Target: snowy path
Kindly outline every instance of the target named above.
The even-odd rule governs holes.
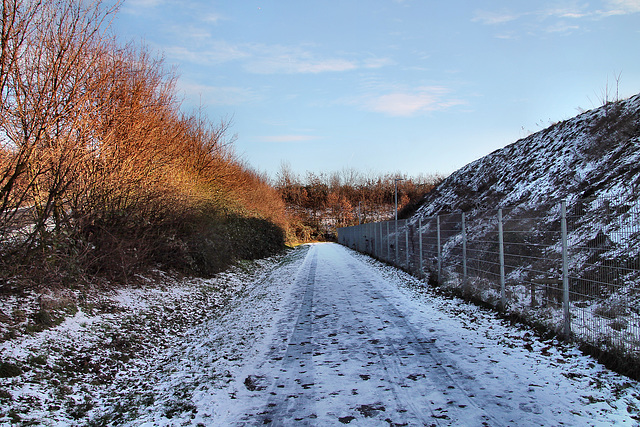
[[[601,369],[582,355],[560,353],[520,330],[508,327],[469,308],[454,314],[441,310],[431,302],[411,297],[383,277],[380,271],[349,250],[335,244],[312,245],[298,269],[295,278],[265,338],[262,349],[237,372],[236,384],[228,390],[229,402],[217,404],[216,424],[225,425],[449,425],[605,425],[614,422],[634,424],[627,411],[636,410],[634,402],[619,400],[611,403],[589,393],[594,384],[589,377]]]
[[[640,384],[611,371],[571,345],[539,337],[528,328],[512,326],[493,312],[459,300],[439,295],[423,281],[336,244],[305,245],[268,259],[242,263],[209,279],[164,280],[138,288],[126,288],[91,296],[90,303],[59,325],[34,334],[21,334],[0,344],[0,366],[5,374],[9,365],[23,369],[19,376],[0,376],[0,425],[13,425],[20,420],[26,425],[61,426],[132,426],[139,427],[291,425],[428,426],[640,425]],[[10,298],[0,304],[2,313],[17,306]]]

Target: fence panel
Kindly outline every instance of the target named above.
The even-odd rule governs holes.
[[[571,310],[574,317],[573,332],[586,340],[607,347],[632,349],[637,356],[640,351],[640,205],[617,200],[605,199],[578,200],[568,212],[568,226],[570,239],[569,250],[570,257],[573,261],[570,265],[569,271]]]
[[[427,218],[404,220],[391,221],[338,229],[339,242],[356,250],[367,253],[445,287],[458,289],[462,293],[490,304],[497,308],[518,314],[531,321],[605,350],[611,349],[640,362],[640,202],[635,198],[575,200],[567,204],[554,202],[489,210],[476,209],[465,213],[453,212]]]

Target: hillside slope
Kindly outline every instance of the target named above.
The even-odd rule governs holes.
[[[571,335],[618,359],[616,363],[627,366],[629,375],[640,376],[640,95],[592,110],[531,135],[467,165],[451,175],[424,197],[416,213],[399,232],[419,237],[426,265],[425,273],[445,287],[453,288],[491,305],[500,307],[554,331]],[[566,241],[562,236],[563,223],[561,201],[566,201]],[[568,312],[563,313],[564,297],[569,299]],[[565,279],[568,285],[567,297],[563,291]],[[419,245],[412,236],[413,251]],[[421,233],[415,233],[420,223]],[[628,362],[634,359],[633,369]]]
[[[568,231],[568,264],[572,299],[610,298],[623,292],[636,311],[640,314],[640,290],[636,290],[640,274],[640,95],[592,110],[525,138],[469,164],[451,175],[423,198],[421,206],[410,222],[415,226],[419,217],[426,223],[436,215],[448,214],[458,219],[453,220],[450,235],[444,236],[443,251],[445,257],[461,257],[461,212],[465,212],[468,223],[466,233],[482,261],[494,261],[489,273],[497,274],[497,209],[503,209],[505,255],[511,257],[506,266],[506,281],[516,284],[561,278],[561,201],[566,201],[566,219]]]
[[[417,214],[424,217],[447,211],[467,211],[477,207],[494,208],[526,204],[531,207],[554,200],[566,199],[573,201],[579,198],[612,196],[627,193],[640,183],[640,93],[630,98],[592,110],[531,135],[469,164],[452,174],[435,189],[426,195]]]

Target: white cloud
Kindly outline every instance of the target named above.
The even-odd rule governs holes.
[[[350,71],[359,67],[354,61],[338,58],[320,58],[306,51],[279,46],[254,46],[250,59],[244,65],[245,70],[252,73],[261,74],[288,74],[333,72]]]
[[[202,20],[203,22],[216,24],[220,21],[225,20],[229,19],[228,18],[220,14],[210,12],[203,15]]]
[[[135,8],[144,7],[142,8],[155,7],[165,3],[166,0],[130,0],[125,3],[128,6]]]
[[[306,142],[319,139],[319,136],[305,135],[288,134],[284,135],[264,136],[258,138],[263,142],[278,143],[289,143]]]
[[[446,109],[456,105],[462,105],[462,101],[445,97],[449,91],[445,88],[438,86],[432,87],[420,87],[410,91],[409,90],[397,91],[381,95],[368,97],[361,103],[364,109],[389,115],[399,117],[407,117],[416,115],[421,113]]]
[[[362,66],[365,68],[373,69],[380,68],[394,64],[394,61],[388,58],[371,58],[373,59],[369,59],[362,61]]]
[[[621,15],[639,13],[640,11],[640,0],[607,0],[607,10],[601,12],[604,16]]]
[[[122,3],[121,7],[123,12],[132,15],[141,15],[149,13],[150,9],[158,8],[160,6],[166,3],[166,0],[129,0]]]
[[[222,63],[244,59],[251,57],[251,53],[241,46],[234,45],[221,41],[214,41],[206,40],[208,37],[203,34],[199,35],[191,32],[191,40],[201,39],[201,44],[194,43],[195,47],[186,47],[190,45],[185,43],[178,45],[165,47],[164,50],[168,57],[177,59],[181,62],[186,62],[204,65],[214,65]]]
[[[179,87],[185,94],[192,104],[197,102],[201,99],[204,106],[217,105],[240,105],[255,102],[260,99],[260,95],[250,88],[236,87],[225,87],[204,85],[196,83],[180,82]]]
[[[185,32],[180,44],[166,47],[163,49],[169,58],[173,58],[180,62],[185,62],[202,65],[215,65],[223,63],[237,61],[241,63],[245,71],[256,74],[313,74],[329,72],[342,72],[365,68],[373,69],[382,67],[392,64],[391,60],[387,58],[350,59],[337,57],[326,57],[297,46],[269,45],[255,43],[233,44],[218,40],[212,40],[209,33],[195,28]]]
[[[507,11],[498,12],[481,10],[475,12],[475,17],[471,20],[474,22],[479,22],[486,25],[496,25],[503,24],[521,19],[527,17],[533,17],[542,20],[549,18],[570,19],[578,19],[593,15],[580,8],[560,7],[554,7],[535,11],[526,11],[518,13]]]
[[[302,44],[296,45],[270,44],[253,42],[235,43],[216,38],[212,25],[229,18],[213,10],[203,10],[201,5],[188,1],[183,4],[173,0],[173,4],[188,9],[191,19],[187,25],[171,24],[165,31],[171,34],[172,43],[160,47],[170,60],[180,63],[188,63],[204,66],[235,62],[246,72],[257,74],[312,74],[350,71],[358,69],[376,69],[392,64],[391,60],[384,57],[377,57],[364,53],[321,53],[319,46]],[[169,0],[132,0],[137,8],[154,6]]]
[[[504,24],[524,18],[529,17],[533,18],[539,21],[543,21],[547,19],[564,19],[579,20],[583,18],[602,18],[610,16],[640,13],[640,0],[606,0],[604,9],[597,10],[588,10],[588,4],[579,5],[575,4],[570,6],[558,7],[558,6],[542,9],[529,11],[525,11],[517,13],[509,11],[492,11],[480,10],[476,11],[472,21],[487,25],[497,25]],[[547,31],[551,30],[556,32],[559,27],[564,33],[568,29],[572,30],[579,28],[577,25],[563,24],[556,25],[558,26],[547,27]]]
[[[475,12],[475,17],[471,20],[474,22],[479,22],[486,25],[492,25],[501,24],[509,22],[516,20],[521,17],[521,15],[508,12],[498,12],[484,11],[480,10]]]
[[[249,72],[259,74],[313,74],[329,72],[342,72],[365,68],[373,69],[383,67],[393,63],[389,58],[370,58],[364,59],[336,57],[329,57],[317,54],[307,48],[294,46],[253,44],[246,47],[251,54],[244,65],[244,69]]]
[[[580,27],[576,25],[572,25],[567,23],[563,21],[560,21],[548,27],[547,26],[546,32],[551,33],[567,33],[576,30],[578,30]]]

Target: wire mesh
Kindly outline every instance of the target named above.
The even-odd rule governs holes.
[[[339,242],[412,272],[444,287],[452,288],[501,309],[516,313],[532,322],[561,333],[570,330],[573,337],[607,351],[611,349],[640,361],[640,204],[636,195],[595,199],[575,199],[567,205],[565,218],[558,202],[502,208],[500,212],[501,224],[496,209],[446,213],[434,217],[405,220],[390,221],[338,229]],[[566,223],[566,245],[563,245],[562,222]],[[567,261],[567,274],[563,275],[563,250]],[[568,300],[568,311],[563,310]]]

